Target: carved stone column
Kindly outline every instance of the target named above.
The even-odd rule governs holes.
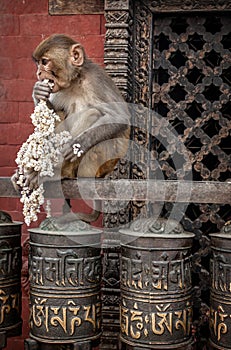
[[[106,71],[113,79],[127,101],[130,101],[132,92],[131,88],[132,82],[132,76],[131,71],[132,67],[131,63],[132,51],[132,5],[130,0],[105,0],[106,35],[105,38],[105,50],[104,52]]]
[[[121,308],[120,312],[121,322],[121,332],[122,350],[167,349],[187,350],[191,349],[192,340],[191,336],[192,312],[191,254],[191,250],[194,233],[184,232],[182,226],[173,220],[149,218],[137,220],[127,230],[121,230]]]
[[[211,244],[212,254],[210,268],[211,266],[211,282],[210,315],[210,344],[213,349],[226,350],[231,349],[231,222],[223,227],[220,233],[211,234]]]
[[[121,210],[113,208],[114,203],[110,202],[104,202],[105,213],[103,219],[105,228],[102,247],[104,272],[103,273],[102,296],[103,331],[100,349],[111,350],[118,348],[119,330],[119,311],[120,289],[119,261],[120,255],[120,245],[118,228],[129,220],[129,205]],[[105,0],[105,7],[106,29],[104,57],[106,71],[112,78],[124,97],[126,101],[130,102],[132,98],[132,25],[132,1],[126,0]],[[129,165],[126,160],[121,160],[110,177],[115,179],[122,178],[129,178]],[[119,204],[115,207],[120,208]]]
[[[118,345],[120,325],[119,324],[119,312],[120,290],[120,277],[119,273],[120,257],[120,243],[118,239],[118,235],[115,234],[114,241],[112,235],[108,238],[104,236],[102,249],[103,257],[103,265],[102,288],[102,329],[103,331],[101,339],[101,343],[100,350],[109,350],[117,349]]]

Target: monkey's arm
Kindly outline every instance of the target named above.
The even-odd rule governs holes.
[[[130,126],[129,119],[128,111],[122,110],[120,107],[120,110],[115,110],[105,114],[101,113],[100,117],[94,119],[92,114],[92,123],[87,128],[87,120],[85,123],[86,128],[80,134],[78,128],[74,129],[72,133],[73,140],[69,146],[69,147],[64,149],[63,153],[64,159],[70,161],[74,161],[81,155],[86,152],[91,148],[103,141],[113,139],[117,137],[121,137],[121,135],[124,131],[128,130]],[[73,152],[73,145],[77,146],[78,149],[75,155]],[[78,151],[80,152],[78,156]]]

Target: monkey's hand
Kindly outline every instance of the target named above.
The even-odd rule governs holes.
[[[28,170],[26,175],[24,176],[26,176],[26,180],[24,184],[25,187],[29,187],[30,190],[37,189],[39,185],[39,174],[38,172],[33,170],[33,169],[29,170]]]
[[[21,187],[19,186],[18,182],[19,178],[19,174],[18,170],[16,170],[15,174],[12,175],[11,180],[12,183],[14,188],[17,192],[19,192]]]
[[[11,180],[14,187],[16,191],[20,191],[23,187],[29,187],[30,191],[31,190],[38,188],[39,184],[38,183],[39,173],[31,169],[26,172],[28,173],[23,176],[27,178],[26,179],[24,183],[20,183],[19,178],[20,180],[20,175],[17,169],[15,173],[11,178]]]
[[[16,191],[18,192],[24,187],[29,187],[29,189],[36,189],[38,186],[38,173],[31,169],[30,171],[29,169],[26,175],[26,180],[22,185],[20,182],[20,175],[18,171],[17,169],[15,173],[11,178],[11,181]]]
[[[49,84],[49,81],[45,80],[47,81],[38,81],[34,84],[32,96],[33,99],[36,106],[38,104],[39,100],[42,100],[47,101],[49,97],[52,90],[51,84]]]

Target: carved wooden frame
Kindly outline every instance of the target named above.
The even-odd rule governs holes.
[[[179,0],[162,0],[146,1],[146,0],[143,2],[148,2],[151,10],[154,12],[175,12],[188,11],[192,12],[193,11],[220,11],[231,10],[231,3],[225,0],[186,0],[185,1]]]
[[[123,94],[128,101],[131,101],[132,82],[131,78],[132,66],[132,22],[133,18],[132,7],[132,2],[129,0],[105,0],[105,8],[106,28],[105,45],[104,60],[107,71]]]
[[[106,35],[105,38],[105,54],[104,52],[106,70],[112,77],[117,85],[124,95],[126,99],[130,102],[132,97],[132,45],[132,27],[134,19],[133,16],[133,6],[135,6],[136,0],[105,0]],[[148,3],[151,10],[157,13],[171,12],[214,11],[231,11],[231,2],[224,0],[153,0],[143,0],[144,3]]]

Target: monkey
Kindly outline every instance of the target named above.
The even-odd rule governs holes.
[[[61,123],[57,126],[57,130],[68,130],[72,136],[72,141],[67,144],[62,151],[63,161],[61,167],[61,179],[86,177],[91,178],[102,178],[113,171],[119,159],[123,157],[127,152],[130,133],[130,115],[126,104],[119,90],[104,69],[89,59],[82,45],[70,37],[64,34],[54,34],[41,42],[34,50],[32,57],[37,66],[37,81],[34,85],[32,96],[35,105],[41,100],[46,101],[48,107],[54,110],[61,118]],[[75,218],[88,222],[96,221],[100,213],[97,207],[91,214],[76,213]],[[28,175],[27,182],[32,189],[38,182],[38,174],[32,170]],[[17,181],[17,173],[11,178],[15,188]],[[66,214],[65,221],[73,220],[73,216]]]

